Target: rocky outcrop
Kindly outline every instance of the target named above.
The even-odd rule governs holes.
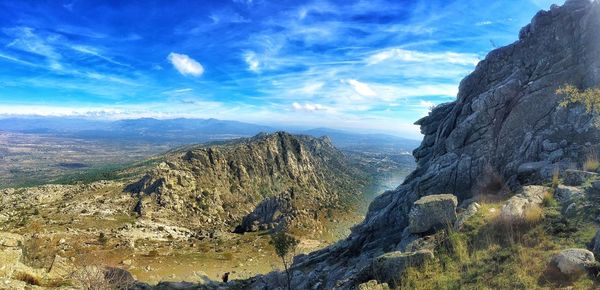
[[[564,177],[563,181],[565,185],[572,186],[578,186],[582,184],[587,180],[594,177],[598,176],[598,174],[597,173],[578,170],[568,169],[564,171]]]
[[[453,225],[456,220],[456,213],[457,199],[454,195],[448,194],[444,194],[442,195],[431,195],[423,197],[414,203],[408,216],[409,220],[408,231],[414,234],[422,233]]]
[[[135,209],[142,216],[178,219],[184,225],[209,231],[220,230],[230,231],[240,224],[239,231],[248,231],[274,227],[287,218],[317,215],[322,208],[338,208],[360,198],[361,187],[366,184],[366,175],[350,165],[345,155],[336,149],[326,137],[318,139],[306,136],[296,136],[281,132],[271,134],[262,134],[255,137],[226,143],[194,147],[174,152],[168,155],[165,161],[149,172],[141,179],[126,188],[139,199]],[[310,211],[306,213],[297,211],[296,204],[302,204],[301,209]]]
[[[555,93],[559,87],[568,84],[583,88],[595,87],[600,81],[600,1],[569,0],[562,6],[553,5],[549,10],[537,13],[530,24],[524,27],[515,43],[492,51],[477,66],[474,72],[461,81],[456,101],[436,106],[429,115],[417,122],[425,136],[420,147],[413,152],[418,166],[396,190],[385,192],[371,203],[365,220],[355,228],[347,239],[333,246],[298,259],[293,267],[308,269],[318,277],[320,273],[327,273],[326,288],[351,288],[350,278],[382,252],[390,251],[403,239],[403,230],[409,225],[409,214],[414,202],[424,196],[443,193],[453,193],[461,201],[481,193],[495,193],[518,189],[521,185],[550,178],[557,168],[561,171],[579,166],[593,145],[600,142],[600,129],[595,126],[595,117],[586,113],[582,105],[558,106],[563,97]],[[307,276],[306,285],[311,283]]]
[[[427,250],[407,253],[397,252],[390,252],[375,258],[373,262],[372,269],[373,276],[379,281],[383,281],[393,287],[396,287],[400,281],[405,270],[409,267],[416,267],[421,266],[428,261],[432,260],[434,256],[432,252]]]

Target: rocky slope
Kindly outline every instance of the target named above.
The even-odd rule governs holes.
[[[367,182],[365,173],[352,167],[343,153],[334,148],[329,139],[295,135],[279,132],[272,134],[264,134],[248,139],[216,145],[193,147],[171,153],[166,160],[127,188],[138,200],[135,210],[144,217],[176,219],[187,225],[207,231],[230,231],[237,227],[237,231],[251,231],[282,226],[301,216],[309,224],[327,209],[334,209],[349,205],[360,198],[360,190]]]
[[[595,87],[600,79],[600,1],[569,0],[562,6],[553,6],[547,11],[540,11],[520,33],[519,40],[512,44],[492,51],[478,65],[474,72],[461,82],[456,101],[438,106],[429,115],[418,122],[425,137],[420,147],[413,152],[419,166],[396,190],[385,193],[372,202],[365,220],[355,228],[349,238],[333,246],[306,256],[297,257],[293,268],[303,271],[296,271],[295,286],[299,289],[307,289],[316,286],[330,289],[334,287],[351,288],[353,279],[363,269],[369,266],[376,255],[395,250],[403,238],[403,232],[409,221],[408,214],[415,201],[426,195],[452,193],[463,201],[481,193],[500,193],[518,189],[522,184],[550,177],[555,167],[562,169],[577,166],[600,138],[592,116],[586,114],[582,106],[575,105],[564,108],[557,106],[562,97],[554,93],[561,85],[572,84],[581,88]],[[257,278],[256,289],[269,284],[269,278]]]

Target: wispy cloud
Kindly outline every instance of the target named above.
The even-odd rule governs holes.
[[[102,54],[95,48],[87,46],[79,45],[73,45],[75,46],[71,46],[71,49],[81,53],[97,57],[98,58],[113,64],[129,68],[132,68],[132,66],[115,60]]]
[[[444,62],[462,65],[476,65],[480,60],[478,55],[470,53],[442,52],[425,52],[401,49],[402,48],[392,48],[390,49],[386,49],[369,56],[366,60],[368,64],[376,64],[388,60],[394,61],[415,62]]]
[[[50,67],[57,70],[62,68],[60,61],[62,57],[51,45],[48,45],[46,40],[34,33],[34,29],[29,27],[17,27],[13,28],[4,29],[4,32],[14,38],[6,47],[24,51],[27,52],[45,57],[49,63]],[[57,37],[55,34],[49,37],[52,39]]]
[[[371,96],[376,96],[377,94],[368,84],[360,82],[357,80],[351,79],[347,79],[349,80],[342,80],[343,83],[347,83],[352,87],[355,92],[362,96],[370,97]]]
[[[180,73],[185,76],[192,76],[196,77],[200,76],[204,73],[204,69],[202,65],[198,62],[187,55],[171,52],[167,58],[171,63],[174,67]]]
[[[259,61],[256,53],[252,51],[249,51],[244,54],[244,60],[247,64],[248,65],[248,69],[253,72],[259,72],[260,70],[260,61]]]

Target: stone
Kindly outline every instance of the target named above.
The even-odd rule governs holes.
[[[394,288],[400,280],[404,271],[409,267],[416,267],[421,266],[426,262],[434,258],[433,252],[426,250],[422,250],[417,252],[403,253],[398,251],[384,254],[378,257],[373,260],[372,269],[373,276],[379,281],[387,283]]]
[[[24,239],[23,236],[17,234],[5,232],[0,232],[0,246],[9,247],[18,247],[22,245]]]
[[[579,249],[576,248],[572,249],[567,249],[562,251],[553,257],[551,261],[551,265],[557,268],[562,273],[569,276],[577,276],[585,273],[588,268],[593,265],[595,261],[594,254],[588,250],[584,249]]]
[[[377,280],[371,280],[369,281],[358,285],[357,290],[388,290],[390,289],[387,283],[378,283]]]
[[[584,190],[578,187],[568,186],[562,185],[558,185],[558,186],[555,191],[555,196],[556,194],[557,199],[563,203],[568,204],[575,202],[584,198],[585,192]]]
[[[582,184],[587,180],[598,175],[597,173],[578,170],[568,169],[566,170],[565,170],[563,174],[564,176],[563,181],[565,185],[572,186],[578,186]]]
[[[410,233],[422,233],[453,225],[456,220],[456,209],[458,202],[456,196],[449,194],[443,194],[439,195],[433,195],[425,196],[416,201],[410,211],[409,216],[409,224],[408,228]]]
[[[73,272],[74,268],[68,259],[60,256],[59,255],[55,255],[55,256],[49,271],[49,275],[56,277],[63,277],[67,276]]]
[[[522,163],[517,169],[517,175],[519,180],[524,182],[538,180],[542,178],[542,169],[548,165],[549,163],[545,161],[541,161],[539,162],[532,162]]]
[[[507,220],[519,221],[525,216],[527,209],[534,207],[534,206],[542,204],[544,196],[549,192],[550,188],[542,186],[525,186],[520,193],[508,199],[502,207],[500,213],[501,217]]]

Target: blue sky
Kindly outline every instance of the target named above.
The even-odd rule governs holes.
[[[488,1],[473,0],[455,1],[438,0],[390,1],[277,1],[255,0],[189,1],[100,1],[70,0],[24,1],[0,0],[0,115],[54,115],[112,119],[145,117],[168,118],[181,117],[230,119],[264,124],[315,127],[321,126],[393,133],[410,137],[419,137],[418,128],[411,123],[426,114],[431,106],[455,99],[459,83],[493,47],[509,44],[517,39],[519,29],[530,21],[537,10],[546,9],[555,1],[536,0]]]

